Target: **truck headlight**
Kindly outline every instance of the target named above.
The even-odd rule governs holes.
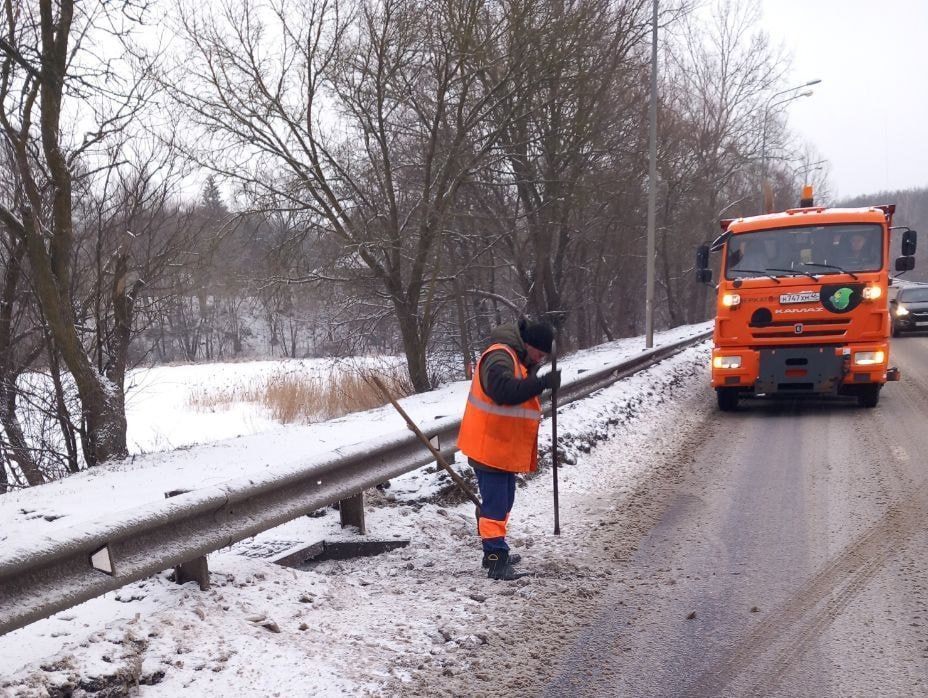
[[[883,363],[886,354],[882,351],[863,351],[854,353],[854,363],[858,365],[870,365]]]
[[[882,288],[879,286],[866,286],[862,291],[862,295],[863,299],[872,301],[879,299],[882,295]]]
[[[895,313],[896,315],[901,317],[909,314],[909,310],[901,303],[896,306]]]
[[[741,301],[740,294],[734,293],[725,293],[722,297],[722,305],[729,308],[736,307],[740,304]]]
[[[719,369],[736,369],[741,367],[742,361],[740,356],[716,356],[713,360],[713,367]]]

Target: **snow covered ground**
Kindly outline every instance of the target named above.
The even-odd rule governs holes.
[[[324,380],[336,372],[352,371],[375,366],[402,366],[398,357],[359,357],[348,359],[302,359],[178,365],[135,369],[128,374],[126,407],[128,424],[127,439],[130,453],[137,455],[164,451],[269,431],[279,426],[265,408],[253,403],[242,403],[213,410],[193,409],[191,399],[203,394],[236,393],[274,377],[287,376]]]
[[[422,470],[394,481],[390,489],[368,497],[367,522],[372,537],[410,539],[409,547],[373,558],[319,563],[304,571],[284,568],[256,555],[314,541],[343,538],[335,511],[318,518],[304,517],[209,557],[213,588],[203,594],[192,585],[176,586],[162,573],[0,638],[0,691],[14,696],[104,690],[116,696],[138,683],[141,694],[158,695],[183,688],[199,695],[343,695],[404,693],[435,679],[451,684],[464,672],[481,681],[475,661],[502,642],[498,629],[529,603],[594,592],[601,574],[573,562],[572,536],[551,537],[550,475],[530,479],[518,493],[510,537],[536,575],[512,584],[490,583],[482,573],[471,505],[450,507],[428,500],[439,479]],[[404,428],[389,407],[322,423],[282,427],[235,409],[202,426],[199,439],[238,437],[185,450],[142,455],[50,484],[0,497],[0,545],[17,544],[161,498],[169,489],[194,489],[232,478],[296,465],[320,452]],[[559,414],[559,429],[567,456],[561,479],[564,532],[601,521],[603,512],[620,506],[615,493],[631,493],[653,464],[654,445],[673,436],[668,426],[693,417],[687,395],[707,392],[707,346],[703,344],[568,407]],[[220,368],[185,367],[187,375],[155,377],[130,410],[131,433],[161,434],[164,446],[191,442],[169,424],[189,427],[179,393],[197,388],[197,373],[212,384],[222,370],[230,382],[262,367],[234,363]],[[460,413],[468,385],[457,383],[403,402],[418,422]],[[643,342],[635,337],[579,353],[562,361],[566,380],[577,370],[596,368],[641,351]],[[677,329],[658,338],[660,344],[704,330],[706,325]],[[158,439],[138,437],[150,450]],[[610,441],[589,454],[596,441]]]

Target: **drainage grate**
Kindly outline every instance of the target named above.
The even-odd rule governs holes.
[[[323,541],[290,550],[273,560],[277,564],[298,569],[305,568],[310,565],[327,560],[341,560],[373,556],[408,546],[410,541],[403,539],[393,540],[333,541],[335,542]]]

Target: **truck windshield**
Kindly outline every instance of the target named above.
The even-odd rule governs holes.
[[[928,302],[928,288],[907,288],[900,291],[898,297],[900,301],[911,303],[915,303]]]
[[[883,227],[878,224],[833,224],[835,225],[790,227],[735,234],[727,241],[726,278],[756,277],[760,271],[772,277],[796,275],[815,276],[846,273],[877,271],[883,267]]]

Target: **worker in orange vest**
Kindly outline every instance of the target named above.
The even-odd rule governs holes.
[[[554,335],[552,327],[544,322],[529,322],[523,319],[517,324],[500,326],[491,333],[491,344],[480,357],[473,378],[458,439],[458,447],[467,457],[475,472],[482,504],[478,527],[483,546],[483,565],[492,579],[513,580],[525,575],[517,573],[513,567],[522,558],[510,552],[506,539],[507,524],[514,501],[517,474],[537,471],[537,437],[542,414],[539,396],[546,389],[556,390],[560,384],[560,371],[551,371],[541,376],[536,375],[537,369],[550,353]]]

